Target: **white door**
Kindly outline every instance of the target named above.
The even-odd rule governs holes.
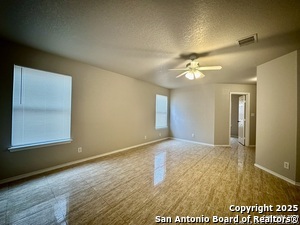
[[[245,145],[245,120],[246,104],[246,100],[245,96],[240,96],[239,98],[239,102],[238,119],[238,141],[243,145]]]

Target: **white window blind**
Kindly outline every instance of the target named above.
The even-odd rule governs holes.
[[[167,124],[168,116],[168,97],[166,96],[160,95],[156,95],[156,121],[155,125],[156,129],[163,128],[169,127],[168,126],[168,122]]]
[[[14,72],[13,94],[12,111],[12,129],[11,146],[10,150],[35,146],[71,141],[71,100],[72,78],[69,76],[33,69],[14,65]]]

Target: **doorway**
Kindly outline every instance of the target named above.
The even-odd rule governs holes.
[[[229,142],[230,144],[230,139],[231,137],[236,138],[238,139],[239,143],[243,144],[241,145],[249,146],[250,140],[250,93],[242,92],[230,92],[230,100],[229,133]]]

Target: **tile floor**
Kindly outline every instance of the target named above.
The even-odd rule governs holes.
[[[141,147],[88,162],[35,177],[6,184],[0,186],[0,224],[35,224],[39,225],[50,224],[130,224],[134,225],[143,224],[156,224],[156,216],[171,217],[174,224],[176,216],[209,218],[211,224],[213,216],[225,217],[238,215],[243,217],[248,215],[252,216],[277,215],[299,215],[299,211],[286,213],[266,212],[262,214],[255,212],[241,214],[230,212],[229,206],[254,205],[300,205],[300,188],[290,184],[259,169],[254,167],[255,149],[241,146],[233,139],[231,148],[227,147],[212,147],[175,140],[168,140]]]

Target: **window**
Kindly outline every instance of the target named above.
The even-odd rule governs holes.
[[[156,95],[156,120],[155,125],[156,129],[165,128],[169,127],[168,126],[167,120],[168,120],[168,96]]]
[[[69,76],[28,68],[15,65],[14,70],[13,96],[12,107],[12,125],[11,146],[10,151],[36,146],[58,143],[70,142],[71,140],[70,130],[71,126],[71,96],[72,78]]]

